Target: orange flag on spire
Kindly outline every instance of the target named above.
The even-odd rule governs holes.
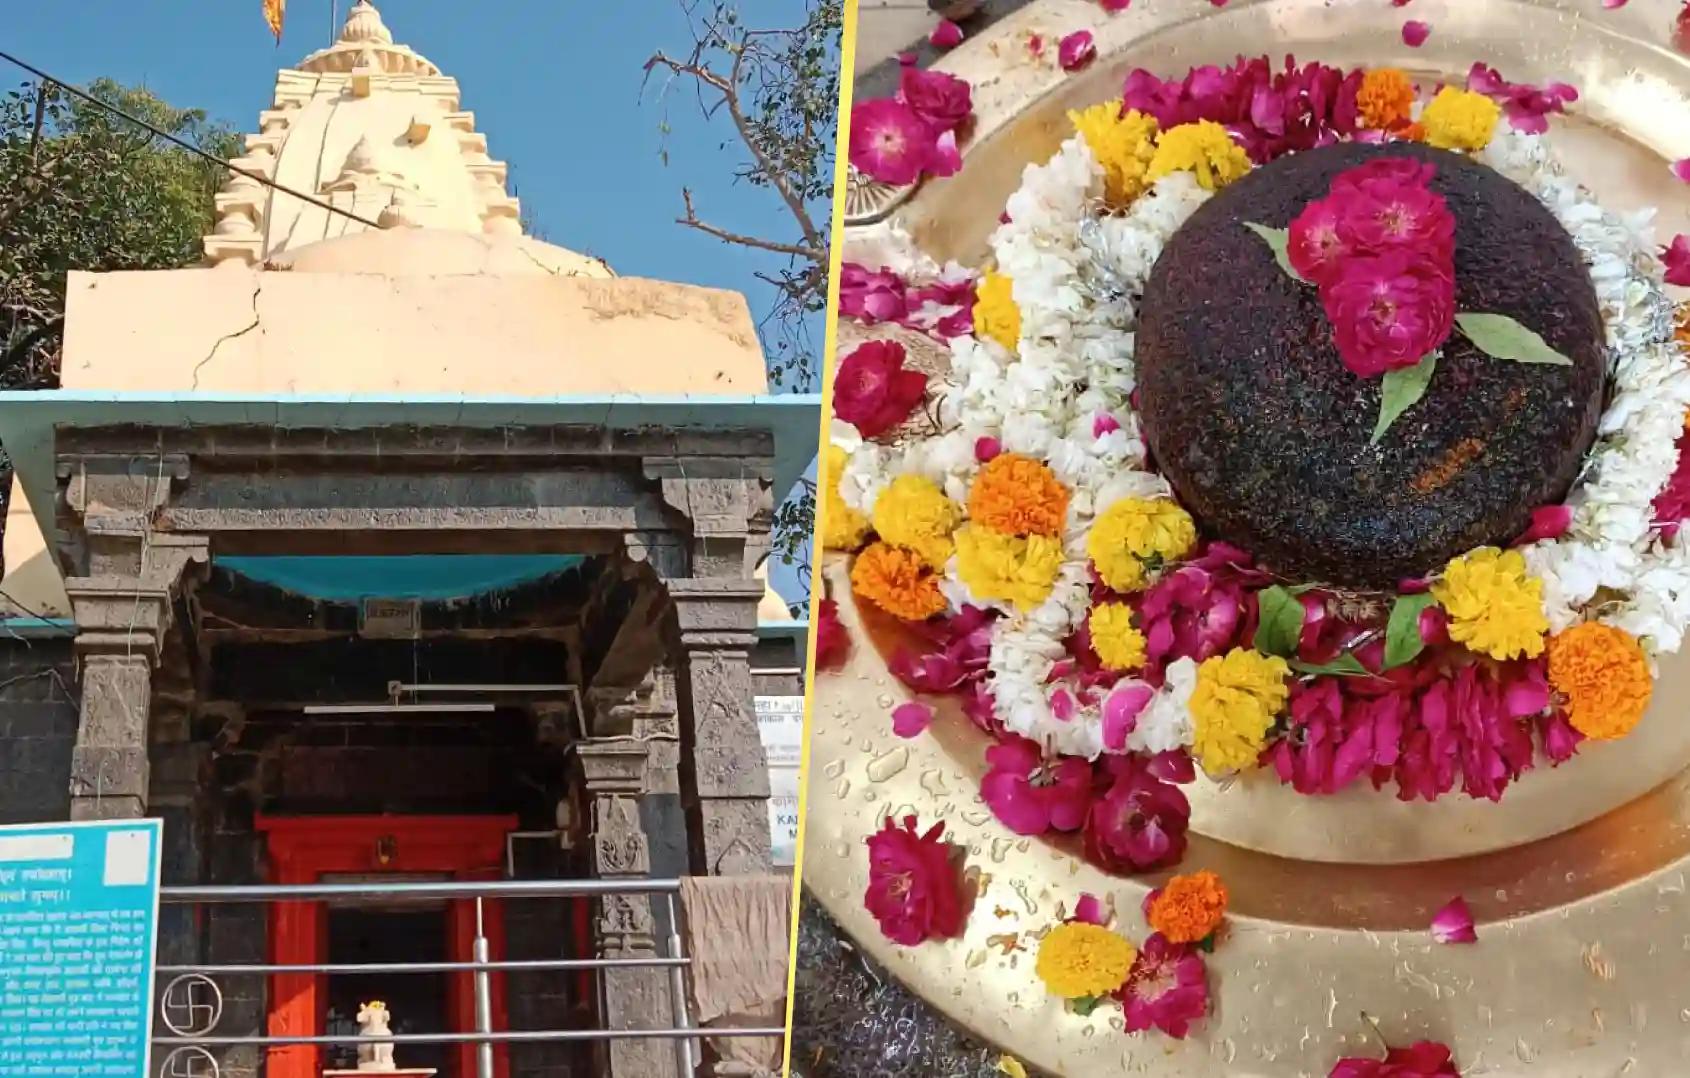
[[[266,22],[274,34],[279,45],[282,34],[286,0],[263,0],[263,11]]]

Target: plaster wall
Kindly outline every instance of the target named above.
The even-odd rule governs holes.
[[[63,367],[63,387],[106,391],[293,394],[313,392],[532,397],[578,394],[747,394],[767,391],[764,359],[745,298],[735,292],[633,278],[474,274],[396,277],[377,274],[262,271],[227,266],[215,269],[70,274]]]

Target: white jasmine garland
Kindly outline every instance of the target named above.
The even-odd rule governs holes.
[[[1155,183],[1124,213],[1104,212],[1102,170],[1081,136],[1075,135],[1048,162],[1028,166],[990,243],[997,269],[1010,278],[1022,325],[1016,353],[968,335],[950,341],[952,361],[936,407],[942,434],[897,445],[854,444],[839,489],[845,502],[867,513],[890,480],[905,471],[925,475],[961,504],[980,468],[975,447],[981,438],[996,438],[1004,450],[1044,460],[1071,494],[1062,540],[1064,558],[1048,598],[1027,612],[973,597],[950,563],[940,584],[954,611],[966,603],[999,610],[988,665],[996,715],[1007,729],[1065,754],[1093,757],[1104,751],[1100,710],[1107,694],[1086,692],[1072,676],[1053,676],[1090,608],[1091,577],[1085,542],[1096,514],[1123,497],[1172,497],[1165,480],[1146,469],[1145,448],[1129,397],[1134,387],[1135,303],[1169,238],[1209,196],[1188,172],[1175,173]],[[1604,323],[1612,396],[1568,501],[1574,515],[1565,536],[1523,548],[1531,572],[1542,579],[1545,612],[1554,631],[1593,616],[1635,634],[1653,654],[1677,649],[1690,621],[1690,547],[1660,538],[1650,508],[1678,463],[1675,441],[1690,403],[1690,364],[1673,338],[1672,307],[1662,291],[1663,272],[1645,214],[1626,218],[1608,212],[1562,174],[1541,137],[1501,130],[1479,157],[1541,200],[1569,232],[1589,268]],[[1125,748],[1154,753],[1192,744],[1190,701],[1198,664],[1183,658],[1168,665],[1163,686],[1142,709]],[[896,228],[881,247],[898,255],[888,266],[904,274],[956,272],[900,247]],[[1080,703],[1068,719],[1057,719],[1050,698],[1061,689]]]

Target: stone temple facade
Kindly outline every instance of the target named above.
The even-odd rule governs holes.
[[[222,194],[203,269],[71,275],[61,391],[0,395],[0,436],[18,469],[7,519],[0,656],[0,822],[163,816],[166,884],[300,883],[326,880],[548,878],[763,874],[771,870],[770,783],[753,698],[802,695],[803,636],[763,581],[773,507],[815,452],[817,401],[767,395],[764,362],[743,296],[615,275],[603,261],[523,236],[517,202],[453,80],[393,38],[373,4],[359,0],[337,42],[286,71]],[[165,908],[160,961],[176,964],[467,959],[463,908],[377,910],[298,903]],[[487,935],[504,959],[648,955],[669,931],[667,909],[637,896],[504,903]],[[592,975],[552,971],[501,975],[494,984],[497,1019],[509,1029],[670,1026],[665,971],[643,968]],[[229,979],[220,1035],[324,1034],[372,986],[287,974]],[[669,1041],[501,1045],[498,1071],[513,1078],[677,1073]],[[334,1062],[326,1049],[221,1048],[224,1078],[303,1078]],[[450,1028],[467,1007],[467,975],[445,974],[387,1000],[421,1028]],[[446,1046],[424,1062],[468,1078],[468,1049]],[[333,211],[258,182],[254,174],[315,198]]]

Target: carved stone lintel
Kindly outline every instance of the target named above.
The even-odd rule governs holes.
[[[637,737],[646,741],[656,738],[674,739],[678,737],[677,707],[673,674],[663,667],[647,670],[645,678],[637,686],[595,686],[586,693],[591,733],[595,737]]]
[[[644,470],[647,478],[658,481],[664,502],[686,519],[691,536],[689,570],[692,577],[748,576],[767,547],[766,538],[772,518],[772,461],[766,458],[652,456],[645,459]]]

